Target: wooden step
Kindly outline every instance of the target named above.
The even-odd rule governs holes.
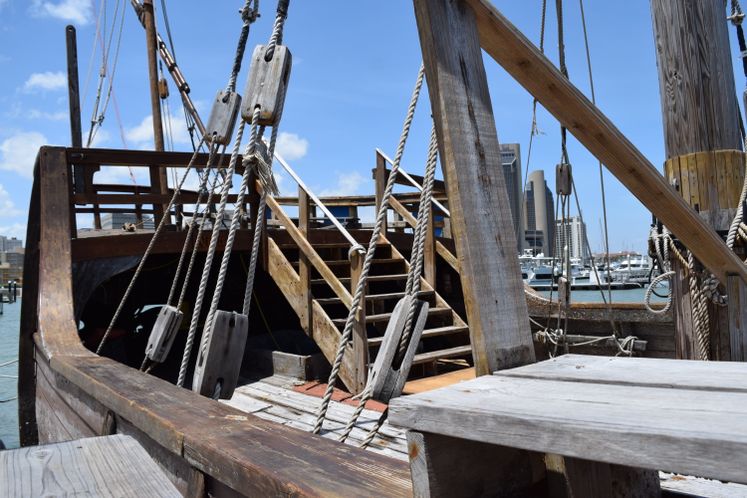
[[[423,353],[415,355],[413,361],[413,365],[427,363],[436,361],[440,359],[458,357],[467,355],[471,355],[472,350],[470,345],[466,345],[464,346],[460,346],[447,349]]]
[[[336,249],[340,248],[344,249],[352,247],[351,246],[350,242],[343,241],[339,242],[316,243],[312,242],[312,246],[317,250],[322,249]],[[282,249],[298,249],[298,245],[294,242],[276,243]],[[391,245],[387,242],[377,242],[377,248],[381,247],[385,247]],[[368,243],[363,243],[364,247],[367,247]]]
[[[366,315],[366,324],[382,322],[388,322],[391,316],[391,313],[383,313],[379,314]],[[429,317],[436,316],[451,316],[452,308],[444,307],[434,307],[429,309],[428,314]],[[337,326],[344,326],[347,318],[337,318],[332,320]]]
[[[457,326],[452,325],[448,326],[433,328],[424,330],[421,336],[422,339],[439,336],[467,333],[470,329],[466,326]],[[369,346],[380,346],[383,341],[383,336],[379,337],[368,338]]]
[[[401,258],[375,258],[372,262],[373,265],[386,264],[390,264],[402,262],[405,262],[405,260]],[[351,264],[349,260],[324,260],[325,264],[330,267],[345,267]],[[299,262],[297,261],[292,261],[291,264],[294,268],[298,268]]]
[[[408,276],[407,274],[395,274],[391,275],[369,275],[368,282],[377,282],[400,281],[406,281]],[[312,279],[311,282],[312,285],[321,284],[326,284],[326,281],[323,279]],[[350,277],[340,277],[339,281],[344,284],[350,284]]]
[[[393,293],[389,293],[366,295],[366,302],[383,301],[399,299],[405,296],[405,292],[395,292]],[[331,298],[324,298],[316,299],[317,302],[322,305],[326,305],[341,304],[341,300],[336,297]],[[426,291],[421,291],[417,294],[420,299],[431,299],[436,293],[432,290],[428,290]]]

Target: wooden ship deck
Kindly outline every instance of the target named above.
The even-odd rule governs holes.
[[[375,195],[318,198],[280,157],[278,162],[298,185],[297,197],[266,196],[267,184],[251,171],[246,194],[227,193],[224,200],[244,215],[237,230],[200,228],[192,244],[198,269],[212,253],[226,253],[220,310],[248,309],[246,347],[226,347],[213,362],[239,361],[236,388],[227,396],[220,378],[213,399],[179,386],[181,378],[192,379],[205,351],[188,350],[189,320],[201,326],[208,320],[205,307],[192,318],[188,308],[202,297],[199,271],[188,274],[184,286],[185,318],[171,351],[186,351],[187,364],[175,353],[158,362],[144,362],[149,333],[163,308],[188,239],[201,193],[167,187],[164,172],[212,164],[207,154],[43,147],[37,158],[29,212],[20,344],[19,401],[22,445],[122,434],[133,437],[154,459],[180,493],[191,496],[461,496],[599,496],[615,482],[629,496],[659,496],[659,470],[689,472],[747,483],[735,468],[745,460],[736,450],[747,443],[741,427],[724,431],[734,442],[734,461],[718,470],[686,443],[689,431],[658,433],[643,442],[664,438],[687,454],[683,465],[662,449],[636,466],[635,450],[624,441],[590,452],[590,461],[571,443],[585,440],[581,429],[554,439],[543,427],[542,437],[508,438],[498,429],[481,442],[479,422],[459,429],[460,399],[469,402],[469,410],[495,427],[508,420],[520,427],[542,417],[555,406],[566,407],[562,389],[546,404],[527,387],[532,414],[520,405],[480,407],[469,385],[511,405],[501,394],[503,384],[517,385],[523,367],[543,371],[552,346],[543,340],[547,321],[564,318],[567,328],[556,348],[612,357],[624,353],[679,372],[675,359],[697,346],[694,335],[680,332],[684,311],[653,314],[637,304],[572,303],[564,309],[524,287],[519,274],[502,173],[491,165],[500,155],[480,48],[497,61],[614,173],[729,291],[732,301],[723,312],[726,326],[714,328],[708,347],[712,359],[744,361],[747,350],[746,266],[704,219],[607,118],[486,0],[415,0],[440,160],[447,182],[434,182],[429,223],[425,226],[419,292],[411,297],[408,286],[425,178],[409,174],[379,150],[372,168]],[[385,403],[369,401],[344,445],[338,441],[371,383],[370,371],[387,342],[387,332],[403,298],[427,302],[403,395]],[[375,246],[369,273],[357,248],[368,244],[375,229],[360,224],[359,209],[385,206],[391,213]],[[101,168],[144,168],[152,182],[146,187],[96,183]],[[582,404],[620,379],[541,380],[552,388],[585,389]],[[103,229],[102,216],[121,212],[136,217],[136,226]],[[719,382],[712,397],[721,401],[745,395],[740,387]],[[245,304],[252,250],[260,250],[250,308]],[[365,450],[360,447],[390,408],[398,425],[385,422]],[[325,390],[332,399],[318,435],[315,426]],[[626,383],[626,393],[651,393],[645,378]],[[667,399],[681,395],[691,402],[693,386],[671,386]],[[251,222],[266,202],[265,229],[258,232]],[[414,189],[387,198],[387,183]],[[602,421],[597,434],[613,437],[618,428]],[[220,199],[212,198],[204,212],[223,212]],[[355,308],[356,287],[365,278],[362,304]],[[245,175],[243,157],[234,155],[237,175]],[[340,359],[338,383],[325,383]],[[142,227],[148,217],[164,231]],[[742,408],[719,419],[733,421]],[[208,275],[206,282],[213,289],[218,280]],[[342,338],[352,322],[350,342]],[[482,450],[492,458],[478,462]]]

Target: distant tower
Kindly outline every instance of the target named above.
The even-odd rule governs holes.
[[[555,238],[555,255],[560,257],[563,253],[564,246],[568,245],[571,258],[577,258],[585,262],[590,256],[586,243],[586,225],[579,216],[574,216],[563,226],[561,219],[556,221]]]
[[[554,203],[552,191],[547,186],[543,170],[536,170],[529,174],[527,182],[527,189],[525,193],[524,213],[524,235],[522,239],[524,243],[524,248],[531,249],[534,254],[542,253],[546,256],[552,256],[554,247],[554,230],[555,224],[553,207]]]
[[[521,252],[522,246],[522,208],[521,203],[523,183],[522,182],[520,145],[515,143],[501,144],[501,155],[503,171],[505,180],[517,243],[517,252]]]

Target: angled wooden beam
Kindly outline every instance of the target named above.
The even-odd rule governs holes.
[[[474,14],[464,3],[447,0],[415,0],[414,4],[432,109],[453,223],[452,227],[457,250],[476,372],[478,376],[535,361],[527,308],[516,250],[516,239],[503,175],[501,155]]]
[[[747,283],[747,269],[737,256],[729,250],[720,238],[668,183],[650,161],[624,136],[620,130],[569,81],[559,71],[540,51],[487,0],[463,0],[475,11],[481,47],[568,129],[587,149],[604,163],[610,172],[683,242],[708,269],[724,283],[728,273],[736,274]]]

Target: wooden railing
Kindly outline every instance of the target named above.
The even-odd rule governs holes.
[[[279,154],[275,153],[275,159],[298,185],[298,225],[287,215],[278,201],[271,196],[266,196],[267,205],[273,215],[287,231],[299,250],[299,264],[298,271],[306,312],[301,314],[308,327],[312,327],[314,310],[311,283],[311,268],[315,269],[347,309],[351,308],[354,294],[362,271],[365,250],[325,205],[306,185],[291,167]],[[348,253],[350,262],[350,289],[346,288],[325,262],[309,241],[308,237],[313,210],[319,210],[325,215],[325,219],[329,221],[350,245]],[[360,389],[366,383],[366,367],[368,360],[368,339],[366,331],[365,296],[357,310],[353,333],[352,350],[355,365],[364,366],[357,369],[355,382]]]
[[[445,187],[442,182],[437,182],[434,186],[434,193],[426,237],[424,255],[424,277],[431,286],[436,287],[436,255],[440,256],[452,269],[459,273],[459,265],[455,254],[436,238],[436,230],[440,228],[443,235],[450,235],[450,217],[450,212],[438,198],[445,199]],[[419,202],[419,193],[423,191],[422,179],[408,173],[400,165],[396,184],[413,187],[418,191],[416,198],[405,200],[403,195],[390,197],[389,206],[405,223],[414,230],[418,221],[407,206],[417,206]],[[374,178],[376,186],[376,206],[378,211],[387,180],[391,172],[386,165],[392,165],[394,161],[378,148],[376,154],[376,167],[374,171]],[[438,223],[435,218],[435,210],[444,218]]]

